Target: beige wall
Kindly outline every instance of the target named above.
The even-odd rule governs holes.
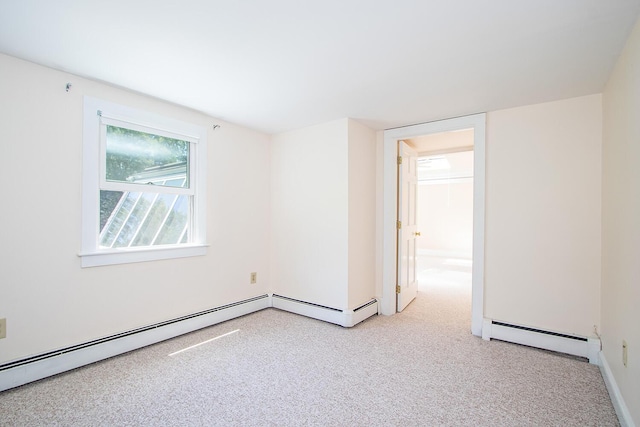
[[[418,229],[422,234],[417,240],[419,253],[447,256],[454,256],[472,259],[473,227],[473,179],[454,181],[450,183],[433,185],[418,185]]]
[[[603,94],[604,125],[603,139],[602,238],[602,331],[603,352],[636,425],[640,425],[640,169],[638,163],[640,159],[640,20],[636,25],[619,60],[616,65]],[[628,364],[625,368],[622,363],[622,340],[628,342]]]
[[[3,226],[0,248],[0,317],[7,317],[7,338],[0,340],[0,363],[102,337],[266,293],[269,288],[269,196],[270,156],[268,136],[216,120],[190,110],[6,56],[0,54],[0,116],[2,204],[0,222]],[[81,269],[78,255],[81,238],[82,115],[84,94],[208,127],[207,223],[209,248],[206,256],[181,259]],[[258,284],[249,286],[249,273],[258,271]],[[211,130],[214,122],[223,125],[218,131]],[[64,89],[68,81],[73,85],[68,94]]]
[[[274,293],[285,296],[326,306],[344,309],[347,305],[348,255],[348,119],[341,119],[319,125],[272,136],[272,148],[271,281]]]
[[[313,303],[341,309],[352,309],[375,297],[375,133],[354,120],[342,119],[272,136],[272,209],[271,280],[273,293]]]
[[[601,185],[601,134],[602,112],[600,94],[493,112],[487,115],[486,172],[485,317],[564,333],[592,336],[594,325],[600,325]]]
[[[376,190],[375,183],[376,157],[375,132],[355,120],[349,119],[348,124],[348,153],[349,181],[348,224],[349,228],[348,243],[348,278],[349,282],[348,291],[348,309],[354,309],[375,297],[375,212]]]

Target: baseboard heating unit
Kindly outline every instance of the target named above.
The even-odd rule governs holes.
[[[351,327],[378,313],[378,307],[377,300],[373,299],[351,310],[344,310],[321,305],[300,300],[280,295],[272,294],[272,307],[302,315],[346,327]]]
[[[225,321],[270,307],[270,296],[266,294],[245,300],[225,305],[140,328],[54,351],[18,360],[0,365],[0,391],[5,390],[111,357]]]
[[[482,331],[482,338],[485,340],[495,339],[563,353],[586,358],[593,364],[599,365],[600,340],[597,338],[577,336],[549,331],[488,319],[484,319]]]

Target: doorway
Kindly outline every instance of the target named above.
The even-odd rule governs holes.
[[[473,209],[473,150],[444,152],[440,149],[437,153],[427,152],[418,157],[417,228],[420,235],[417,239],[416,261],[418,286],[418,292],[442,295],[455,295],[467,302],[470,313],[470,304],[472,275]],[[453,137],[464,138],[473,143],[473,135],[472,130],[432,135],[440,141]]]
[[[398,196],[397,185],[397,141],[433,134],[468,129],[472,129],[474,144],[473,212],[472,275],[472,308],[471,331],[476,336],[482,335],[484,276],[484,205],[485,113],[388,130],[384,132],[382,169],[383,193],[381,210],[382,228],[379,238],[381,249],[379,256],[381,260],[380,285],[380,310],[382,314],[390,315],[396,313],[397,249],[396,221]]]

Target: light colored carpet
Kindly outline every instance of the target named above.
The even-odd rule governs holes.
[[[423,287],[417,299],[401,314],[390,317],[377,316],[349,329],[273,309],[262,311],[0,394],[0,426],[323,426],[547,426],[616,426],[617,420],[598,368],[578,359],[497,341],[486,342],[469,334],[470,302],[469,287],[444,282]],[[169,354],[227,333],[222,337],[174,355]]]

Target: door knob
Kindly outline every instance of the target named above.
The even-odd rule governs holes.
[[[414,235],[417,237],[421,236],[421,233],[419,232],[414,232]]]

